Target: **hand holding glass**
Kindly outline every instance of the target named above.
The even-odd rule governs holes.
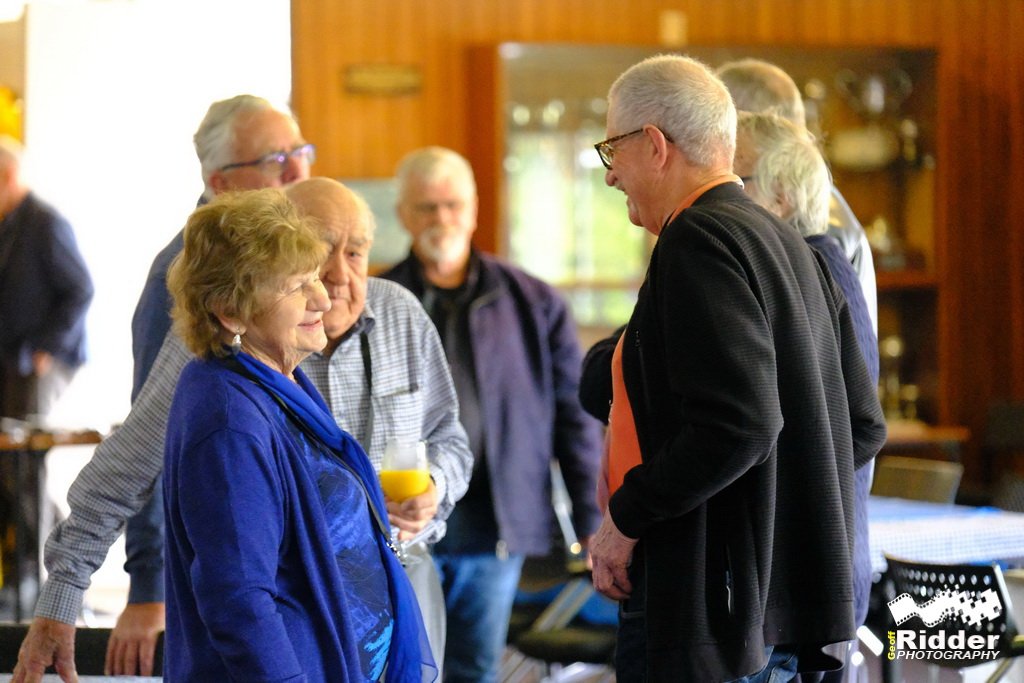
[[[388,499],[399,503],[426,492],[430,485],[430,474],[426,453],[426,441],[402,442],[392,439],[387,442],[382,459],[380,478],[381,487]],[[406,565],[416,562],[416,558],[408,556],[405,543],[398,539],[398,529],[392,529],[392,535],[398,550],[399,559]]]
[[[400,502],[425,492],[429,489],[430,477],[426,454],[426,443],[422,441],[404,443],[394,440],[389,440],[386,445],[382,460],[380,476],[381,486],[386,496],[393,501]]]

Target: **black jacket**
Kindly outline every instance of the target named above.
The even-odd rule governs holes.
[[[825,670],[838,664],[821,655],[821,646],[854,638],[851,551],[853,540],[853,471],[875,456],[885,439],[885,426],[875,390],[858,347],[846,302],[824,265],[794,230],[765,213],[730,182],[708,191],[666,227],[659,238],[636,306],[624,334],[623,372],[639,436],[643,463],[630,471],[610,502],[611,515],[622,533],[640,540],[631,572],[646,571],[647,599],[648,675],[650,681],[713,681],[740,678],[764,667],[764,645],[784,645],[799,650],[801,670]]]

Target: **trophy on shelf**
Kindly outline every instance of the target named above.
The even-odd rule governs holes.
[[[848,69],[843,69],[835,75],[836,88],[856,111],[869,120],[876,120],[886,113],[897,115],[899,108],[912,91],[912,83],[908,74],[900,69],[894,69],[886,73],[872,73],[861,76]]]
[[[864,225],[865,233],[875,257],[876,264],[879,269],[888,271],[902,269],[907,267],[907,256],[900,237],[893,228],[889,221],[883,216],[879,215]]]
[[[897,69],[882,73],[859,74],[849,69],[843,69],[835,75],[835,87],[846,103],[867,122],[864,126],[837,131],[831,137],[829,151],[832,161],[839,166],[850,170],[865,171],[880,170],[911,151],[916,161],[918,129],[915,123],[909,119],[893,127],[892,121],[898,121],[900,108],[912,91],[912,81],[905,71]]]
[[[899,336],[895,334],[882,338],[880,345],[881,376],[879,390],[879,398],[887,421],[918,422],[918,410],[919,388],[916,384],[904,383],[900,376],[900,367],[904,352],[904,340]]]

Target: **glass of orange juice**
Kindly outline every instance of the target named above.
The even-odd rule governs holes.
[[[426,452],[426,441],[415,441],[405,442],[390,438],[385,446],[379,476],[382,490],[389,500],[400,502],[426,492],[430,484],[430,475]],[[397,539],[397,529],[392,529],[392,536],[403,564],[409,564],[416,559],[407,555],[404,543]]]

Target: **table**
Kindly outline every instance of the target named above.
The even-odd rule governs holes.
[[[996,508],[952,505],[871,496],[868,503],[869,531],[872,565],[873,571],[882,572],[885,568],[884,552],[910,560],[940,563],[950,563],[1003,561],[1009,564],[1024,563],[1024,514],[1004,511]]]
[[[0,433],[0,456],[15,458],[15,490],[21,495],[28,495],[35,510],[37,521],[42,519],[41,505],[43,477],[37,475],[36,480],[40,487],[29,491],[25,486],[26,474],[33,467],[38,475],[42,475],[46,453],[54,446],[99,444],[103,437],[96,430],[19,429]],[[22,505],[17,500],[12,507],[15,535],[14,565],[11,572],[14,585],[14,620],[20,622],[24,615],[21,592],[21,564],[28,554],[28,529]],[[46,539],[37,538],[39,548]],[[41,525],[37,525],[36,533],[39,533]],[[40,568],[37,561],[37,573]]]
[[[998,562],[1009,565],[1024,565],[1024,515],[989,507],[974,507],[871,496],[868,503],[869,539],[873,572],[884,574],[886,565],[883,553],[909,560],[944,564]],[[881,657],[882,680],[887,683],[901,680],[900,662]],[[882,591],[881,606],[885,604],[884,579],[874,585],[873,591]],[[888,624],[890,617],[886,612],[882,617]]]

